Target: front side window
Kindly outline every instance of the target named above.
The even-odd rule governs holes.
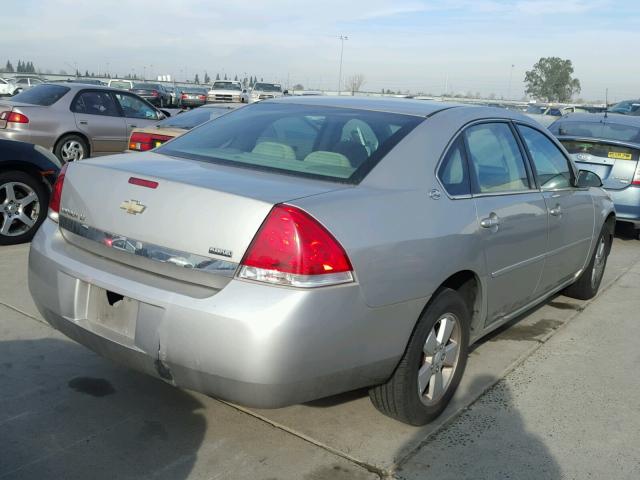
[[[523,157],[509,125],[505,123],[487,123],[473,126],[467,129],[465,133],[468,149],[469,158],[474,175],[474,193],[486,193],[519,192],[529,190],[530,186]]]
[[[385,154],[424,119],[416,116],[353,109],[270,103],[258,103],[234,111],[209,122],[178,138],[156,151],[168,155],[240,167],[267,170],[294,175],[341,181],[349,183],[358,183]],[[349,134],[354,126],[360,126],[364,139],[354,138]],[[367,143],[365,131],[372,132],[378,143]]]
[[[451,196],[467,195],[471,192],[468,166],[464,150],[464,143],[461,136],[458,138],[449,149],[438,170],[438,177],[446,190]]]
[[[571,187],[572,177],[570,165],[567,159],[551,140],[541,133],[534,129],[523,125],[518,125],[518,129],[523,139],[530,154],[540,186],[544,190],[553,190]]]
[[[131,95],[118,93],[114,93],[124,113],[125,117],[129,118],[148,119],[159,119],[157,112],[154,108],[142,100]]]
[[[74,113],[77,113],[93,115],[116,116],[121,116],[112,96],[109,92],[103,91],[84,91],[78,95],[72,104],[71,109]]]

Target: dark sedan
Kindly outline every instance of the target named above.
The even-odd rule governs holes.
[[[49,151],[42,147],[24,142],[0,139],[0,245],[15,244],[30,241],[47,214],[48,204],[52,187],[60,169],[60,164],[56,157]]]
[[[182,93],[180,97],[180,106],[184,108],[193,108],[202,106],[206,103],[207,95],[207,88],[188,87],[182,89]]]
[[[131,91],[154,105],[162,108],[171,104],[171,96],[169,91],[165,87],[165,86],[159,83],[135,83]]]

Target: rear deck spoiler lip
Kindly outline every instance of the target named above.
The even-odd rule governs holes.
[[[628,142],[609,139],[600,138],[594,137],[570,136],[562,136],[560,135],[555,137],[560,141],[566,140],[573,141],[582,141],[592,143],[599,143],[630,148],[640,150],[640,143]]]

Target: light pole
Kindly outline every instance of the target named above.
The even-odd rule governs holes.
[[[513,70],[515,66],[514,64],[511,64],[509,80],[508,88],[508,92],[507,99],[510,100],[511,98],[511,88],[512,82]]]
[[[348,40],[348,36],[342,35],[341,35],[337,38],[341,41],[340,58],[339,72],[338,87],[338,95],[339,97],[341,93],[342,73],[343,59],[343,55],[344,41]]]

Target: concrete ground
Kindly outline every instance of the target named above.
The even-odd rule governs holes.
[[[42,322],[26,290],[26,262],[29,246],[1,247],[0,258],[0,479],[69,478],[268,479],[467,478],[640,478],[640,413],[638,372],[640,352],[636,345],[640,332],[640,297],[636,294],[640,277],[640,242],[622,235],[616,238],[599,297],[586,303],[560,296],[502,328],[474,347],[461,385],[450,406],[437,421],[423,428],[409,427],[382,416],[371,405],[364,390],[277,410],[256,410],[237,407],[190,391],[180,390],[107,361],[61,335]]]

